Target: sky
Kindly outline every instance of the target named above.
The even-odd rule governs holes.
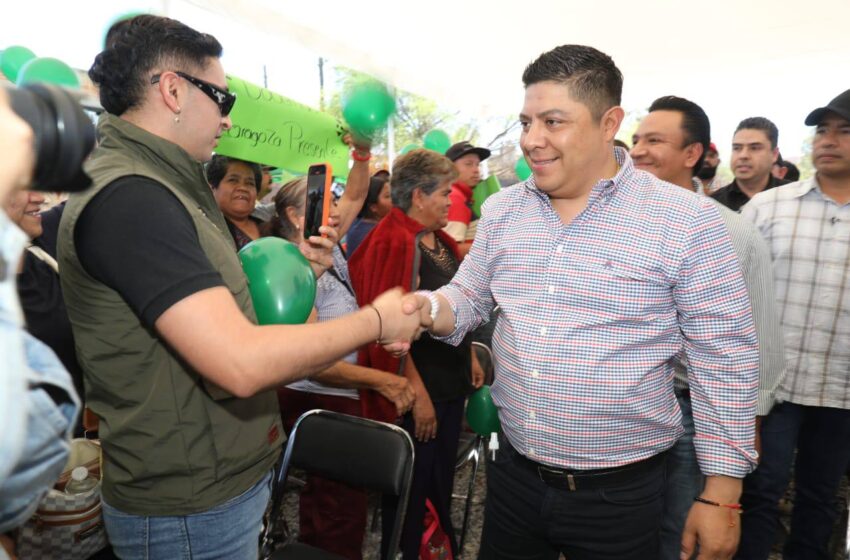
[[[87,69],[101,46],[106,27],[118,16],[133,11],[166,14],[217,37],[224,46],[223,66],[228,73],[259,84],[267,77],[269,89],[315,108],[319,106],[318,56],[330,58],[325,75],[326,83],[333,83],[332,65],[339,62],[380,76],[401,87],[430,97],[447,109],[474,116],[517,115],[522,105],[522,87],[519,80],[523,65],[536,56],[552,38],[528,36],[528,44],[519,49],[508,33],[527,30],[530,24],[520,11],[490,9],[502,15],[488,34],[483,16],[474,12],[479,0],[459,4],[472,26],[439,13],[421,12],[423,4],[368,0],[356,4],[357,9],[342,13],[352,2],[329,0],[319,4],[276,0],[81,0],[75,1],[35,0],[19,2],[0,19],[0,49],[14,44],[30,47],[37,55],[57,57],[76,68]],[[713,138],[727,164],[734,126],[744,117],[760,115],[773,119],[780,128],[780,148],[787,159],[797,159],[812,130],[802,124],[805,114],[850,86],[846,72],[829,71],[850,52],[850,35],[835,36],[829,23],[819,22],[800,8],[800,14],[773,9],[771,25],[744,42],[733,31],[747,28],[732,26],[724,33],[724,14],[714,17],[672,10],[669,6],[701,6],[668,0],[642,2],[640,9],[653,18],[651,44],[638,24],[630,21],[600,22],[600,32],[582,25],[599,4],[575,3],[573,28],[563,22],[565,41],[584,41],[610,53],[625,74],[623,107],[628,111],[642,111],[658,96],[673,93],[700,102],[712,120]],[[694,43],[682,43],[682,36],[664,32],[684,18],[693,23]],[[432,65],[434,57],[450,57],[456,43],[470,53],[460,60],[441,60]],[[811,45],[781,39],[805,32],[819,38]],[[574,0],[541,0],[537,5],[561,8]],[[753,0],[737,9],[758,11],[767,0]],[[816,87],[804,85],[816,73],[829,77]],[[434,30],[423,36],[413,24]],[[416,44],[402,44],[407,33]],[[470,76],[468,83],[458,83],[458,76]],[[812,3],[837,3],[833,0],[808,0]],[[837,4],[850,10],[850,2],[841,0]],[[467,37],[455,37],[458,30],[467,30]],[[464,97],[458,94],[473,90],[475,95]],[[491,131],[484,129],[481,136],[485,140]]]

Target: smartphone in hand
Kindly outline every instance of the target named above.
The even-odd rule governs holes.
[[[309,167],[308,172],[305,211],[305,239],[313,236],[320,235],[319,228],[328,224],[331,204],[333,196],[331,190],[333,182],[332,169],[330,163],[319,163]]]

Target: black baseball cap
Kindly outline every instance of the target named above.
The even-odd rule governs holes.
[[[485,148],[472,146],[467,140],[453,145],[446,151],[445,156],[452,161],[454,161],[468,154],[473,153],[477,154],[482,161],[490,157],[491,151]]]
[[[819,125],[821,121],[827,112],[833,112],[850,121],[850,89],[844,92],[832,100],[827,106],[818,108],[814,110],[806,117],[805,124],[809,126]]]

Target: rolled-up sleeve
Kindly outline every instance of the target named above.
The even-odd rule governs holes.
[[[455,327],[452,333],[444,337],[434,337],[439,340],[456,346],[462,341],[466,334],[481,324],[488,321],[492,310],[495,305],[490,287],[491,283],[493,260],[491,237],[494,218],[498,211],[489,209],[492,199],[484,204],[485,216],[479,222],[476,236],[469,252],[462,262],[458,271],[450,283],[436,292],[447,299],[455,317]]]
[[[759,367],[758,344],[749,298],[739,262],[734,251],[726,228],[716,208],[707,204],[693,219],[693,225],[683,251],[675,295],[680,325],[689,362],[689,378],[696,428],[695,447],[701,469],[704,475],[723,475],[742,478],[755,467],[757,455],[754,446],[754,436]]]

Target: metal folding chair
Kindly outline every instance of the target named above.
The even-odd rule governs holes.
[[[394,558],[397,552],[412,478],[414,453],[413,444],[407,432],[397,426],[324,410],[313,410],[305,413],[297,421],[290,435],[273,492],[270,519],[263,532],[261,543],[261,558],[272,560],[311,559],[336,559],[341,557],[298,542],[286,542],[278,549],[279,543],[275,541],[275,528],[283,501],[284,488],[291,468],[297,468],[336,481],[400,497],[399,507],[389,539],[389,558]]]

